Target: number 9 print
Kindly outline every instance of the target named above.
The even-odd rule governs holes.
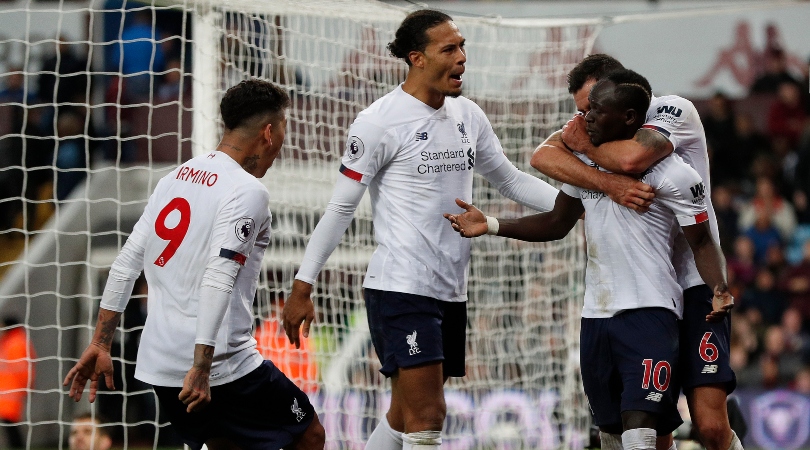
[[[190,205],[186,199],[178,197],[171,200],[160,212],[155,222],[155,231],[158,237],[169,242],[154,263],[156,266],[163,267],[173,257],[187,233],[190,223],[191,214]],[[169,214],[174,211],[180,212],[180,220],[174,228],[168,228],[166,225],[166,220]]]

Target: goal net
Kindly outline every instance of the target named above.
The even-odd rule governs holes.
[[[18,416],[0,424],[0,441],[18,433],[25,445],[66,447],[73,416],[86,412],[105,417],[115,441],[126,448],[171,446],[178,443],[149,388],[133,378],[138,339],[145,319],[148,285],[139,282],[117,333],[114,346],[116,391],[103,390],[95,404],[71,402],[60,383],[92,336],[98,304],[109,267],[130,232],[158,179],[191,155],[214,149],[222,131],[217,104],[226,89],[242,79],[259,76],[284,86],[291,94],[287,138],[279,160],[263,180],[271,192],[273,241],[266,254],[256,302],[256,334],[260,350],[309,394],[325,427],[329,449],[361,449],[390,401],[390,385],[382,376],[369,337],[362,297],[362,277],[374,246],[369,199],[363,200],[349,229],[318,280],[314,297],[318,317],[302,351],[289,348],[277,319],[310,236],[332,193],[348,128],[357,113],[405,80],[406,65],[387,54],[386,45],[408,10],[368,0],[234,0],[219,2],[138,3],[122,0],[35,3],[18,0],[0,8],[0,88],[0,179],[3,191],[2,205],[0,310],[2,334],[21,329],[29,344],[21,356],[0,352],[0,378],[13,366],[22,384],[0,395],[22,401]],[[488,236],[474,240],[469,282],[467,375],[446,384],[447,416],[442,449],[583,448],[590,417],[579,378],[578,340],[584,266],[583,235],[578,228],[563,240],[545,244],[526,244]],[[467,40],[468,58],[464,94],[484,108],[510,160],[523,170],[539,176],[528,164],[535,147],[569,118],[575,109],[566,88],[566,73],[590,51],[599,29],[598,21],[512,20],[455,16],[456,22]],[[531,212],[502,197],[480,177],[475,178],[474,203],[487,213],[503,218]]]

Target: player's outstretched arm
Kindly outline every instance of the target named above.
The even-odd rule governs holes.
[[[585,119],[581,116],[576,116],[562,129],[562,141],[569,147],[576,151],[582,152],[598,165],[614,173],[631,175],[636,174],[641,174],[654,164],[674,151],[672,143],[662,134],[652,129],[642,128],[636,131],[633,139],[620,140],[602,143],[598,148],[592,145],[585,128]]]
[[[711,322],[722,320],[734,306],[734,299],[728,290],[726,268],[726,262],[718,244],[714,241],[707,220],[701,223],[682,227],[686,238],[693,252],[697,268],[703,280],[714,291],[713,304],[713,310],[705,319]]]
[[[498,226],[497,235],[530,242],[543,242],[561,239],[572,229],[584,211],[580,200],[559,191],[552,211],[523,217],[516,219],[506,219],[498,220]],[[486,234],[489,229],[486,216],[475,207],[457,198],[456,203],[466,211],[460,214],[445,214],[444,217],[450,222],[452,227],[464,237],[474,237]]]
[[[562,130],[553,134],[535,150],[531,160],[531,165],[540,172],[552,178],[562,182],[586,189],[604,192],[616,203],[639,212],[646,212],[655,196],[653,189],[648,185],[630,176],[606,173],[588,165],[572,154],[571,150],[566,148],[562,138]]]
[[[82,354],[79,360],[69,372],[63,382],[63,386],[69,386],[69,396],[78,402],[81,398],[88,379],[90,383],[90,390],[88,398],[91,403],[95,400],[98,387],[99,377],[103,376],[108,389],[114,390],[113,369],[110,350],[113,338],[122,313],[109,310],[103,308],[99,308],[98,318],[93,338],[90,344]]]
[[[299,328],[303,325],[304,338],[308,337],[310,326],[314,318],[314,308],[311,298],[311,291],[317,277],[329,257],[338,245],[343,235],[352,221],[354,213],[366,190],[366,186],[345,176],[339,176],[334,188],[333,194],[324,214],[321,218],[311,236],[298,272],[295,278],[291,295],[285,303],[281,317],[286,334],[291,343],[300,348]]]

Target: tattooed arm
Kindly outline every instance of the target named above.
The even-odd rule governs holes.
[[[642,128],[637,131],[633,139],[609,142],[604,143],[593,151],[587,151],[586,155],[597,164],[612,172],[628,174],[637,174],[642,173],[657,162],[672,153],[673,145],[664,135],[654,130]]]
[[[187,412],[199,411],[209,404],[211,400],[210,382],[209,379],[214,353],[214,346],[202,344],[195,344],[194,361],[192,367],[186,374],[183,387],[178,397],[181,402],[187,406]]]
[[[68,373],[62,386],[70,386],[69,396],[77,402],[81,399],[87,381],[90,380],[90,390],[88,399],[91,403],[95,400],[98,387],[99,376],[103,374],[107,386],[110,390],[114,390],[113,375],[113,369],[110,351],[113,338],[122,313],[109,310],[102,307],[99,311],[97,324],[92,341],[73,368]]]
[[[562,139],[562,132],[558,131],[553,134],[535,150],[531,160],[531,165],[544,174],[559,181],[585,189],[604,192],[615,202],[631,209],[642,212],[648,208],[654,198],[654,194],[651,187],[631,177],[603,172],[582,162],[566,146]]]

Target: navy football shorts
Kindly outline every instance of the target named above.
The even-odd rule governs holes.
[[[212,400],[203,410],[190,413],[185,412],[187,407],[177,398],[182,388],[153,386],[162,411],[166,411],[173,427],[190,448],[199,450],[209,438],[223,438],[229,440],[244,450],[276,450],[290,444],[306,430],[315,416],[315,411],[307,396],[269,360],[265,360],[259,367],[245,376],[226,384],[211,387]]]
[[[712,310],[713,291],[706,285],[698,285],[684,291],[684,306],[683,319],[680,324],[680,372],[681,384],[685,390],[699,386],[713,384],[725,385],[727,393],[731,393],[736,387],[736,377],[729,364],[730,350],[730,315],[720,322],[709,323],[704,319]]]
[[[467,319],[466,302],[447,302],[420,295],[370,289],[365,289],[365,301],[372,342],[382,365],[380,372],[387,377],[394,375],[399,368],[412,367],[439,361],[443,361],[443,376],[448,377],[461,377],[465,375],[466,327]]]
[[[625,411],[646,411],[658,415],[658,435],[668,434],[683,423],[676,407],[680,389],[673,379],[679,356],[678,323],[676,315],[667,309],[659,308],[643,308],[625,311],[609,318],[582,318],[581,339],[581,369],[584,389],[589,401],[595,424],[600,427],[622,427],[621,413]]]

